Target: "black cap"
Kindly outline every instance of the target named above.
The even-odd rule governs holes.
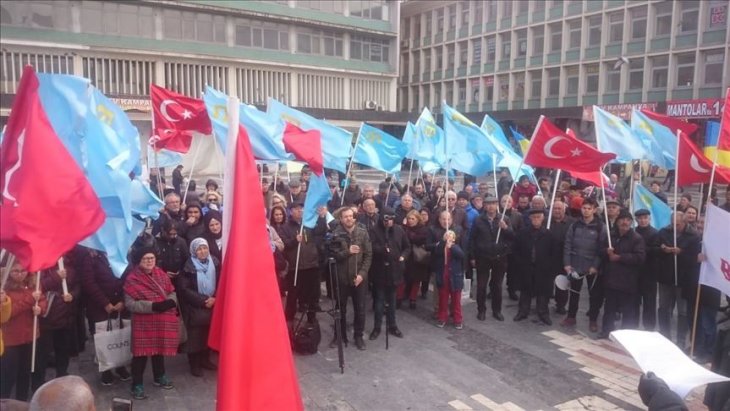
[[[302,207],[304,206],[303,202],[299,201],[295,201],[289,204],[289,209],[293,209],[298,207]]]
[[[386,216],[393,217],[395,216],[395,212],[392,208],[388,207],[385,207],[380,213],[381,215],[385,217]]]
[[[545,210],[543,209],[536,208],[532,208],[527,211],[528,215],[539,214],[545,214]]]
[[[485,203],[496,203],[500,201],[495,196],[491,195],[489,196],[487,196],[484,200]]]
[[[616,198],[610,197],[606,199],[606,205],[612,204],[621,205],[619,201]]]
[[[646,209],[638,209],[634,214],[635,218],[636,217],[647,215],[651,215],[650,211]]]
[[[469,194],[465,191],[460,191],[457,195],[457,199],[464,199],[469,200]]]
[[[619,213],[618,217],[617,215],[617,220],[622,219],[628,219],[633,220],[633,216],[631,214],[628,210],[621,210]]]

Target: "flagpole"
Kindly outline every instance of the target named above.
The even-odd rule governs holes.
[[[389,184],[385,199],[383,206],[383,208],[387,207],[387,205],[390,193],[393,185],[392,177],[391,175],[391,180]],[[389,178],[388,177],[388,173],[386,171],[385,177],[386,175],[385,179]],[[343,201],[344,199],[344,192],[343,194]],[[384,210],[381,210],[381,214],[383,211]]]
[[[224,154],[221,147],[220,151],[219,152],[218,145],[217,140],[215,135],[214,131],[212,135],[214,146],[214,150],[224,155]],[[223,171],[221,167],[219,165],[218,170],[219,177],[221,181],[222,184],[223,178]],[[263,172],[263,166],[262,168],[262,174]]]
[[[31,366],[31,373],[35,372],[36,353],[37,343],[37,337],[38,317],[34,312],[33,319],[33,332]],[[35,291],[40,293],[40,276],[42,272],[38,271],[36,277]],[[38,303],[39,299],[35,298],[34,308],[39,307]]]
[[[296,260],[295,265],[294,282],[293,284],[295,288],[297,284],[297,282],[299,265],[300,259],[301,245],[301,241],[298,241]],[[301,223],[299,233],[299,237],[303,236],[304,220],[302,220]]]
[[[629,205],[628,209],[631,210],[632,208],[633,192],[634,182],[635,184],[633,166],[634,166],[633,159],[631,162],[630,188],[629,197]]]
[[[675,287],[678,287],[678,257],[676,253],[677,243],[677,235],[676,222],[677,218],[676,213],[677,213],[678,193],[678,176],[679,168],[677,162],[679,158],[680,139],[680,135],[681,131],[677,130],[677,142],[675,154],[675,172],[674,195],[674,199],[673,218],[672,222],[673,226],[673,246],[675,250],[674,255],[674,283]]]
[[[344,193],[348,186],[350,178],[350,174],[352,170],[352,166],[355,153],[358,147],[362,126],[362,122],[355,141],[355,145],[347,168],[345,183],[343,187],[342,192],[341,202],[340,206],[344,206]]]
[[[412,176],[413,164],[414,160],[412,157],[410,160],[410,164],[408,178],[407,184],[408,190],[407,188],[407,193],[411,194],[411,186],[413,185],[412,180]],[[418,144],[418,140],[416,137],[416,150],[417,152]],[[419,165],[419,171],[420,169],[420,163]]]
[[[497,188],[497,173],[496,158],[496,154],[494,153],[492,154],[493,168],[493,180],[495,197],[498,197]],[[502,200],[498,198],[498,203]]]
[[[605,218],[608,243],[609,248],[613,248],[612,245],[610,225],[607,213],[606,193],[605,190],[605,183],[602,175],[600,175],[602,167],[599,167],[599,179],[601,183],[602,198],[603,206],[603,213]]]
[[[276,169],[274,175],[273,184],[274,192],[277,193],[277,187],[279,171],[278,167],[278,163],[277,162]],[[263,168],[262,166],[262,170],[263,172]]]
[[[7,252],[8,258],[7,264],[4,271],[2,275],[0,286],[0,290],[4,290],[8,277],[9,279],[9,274],[15,261],[15,255],[9,252]]]
[[[557,169],[551,197],[550,201],[550,205],[547,223],[546,228],[549,230],[551,226],[551,220],[553,212],[553,206],[555,199],[557,190],[558,182],[560,178],[561,173],[561,169]],[[600,174],[600,169],[599,172]]]
[[[528,155],[531,149],[533,140],[543,121],[545,117],[541,115],[530,139],[527,149],[522,157],[521,161],[517,169],[520,170],[524,164],[524,160]],[[513,176],[513,182],[511,186],[508,194],[510,197],[516,184],[516,180]],[[501,232],[501,223],[496,236],[495,244],[498,243]],[[503,207],[503,209],[500,221],[504,220],[506,213],[506,207]]]
[[[201,145],[202,145],[200,140],[198,140],[198,143],[193,157],[193,161],[192,162],[188,180],[183,198],[182,204],[186,204],[186,200],[189,189],[191,179],[192,179],[194,168],[195,165],[199,154]]]

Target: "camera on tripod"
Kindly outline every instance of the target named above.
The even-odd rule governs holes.
[[[331,232],[327,232],[324,238],[324,250],[327,258],[336,258],[337,255],[349,247],[350,243],[350,237],[345,233],[338,234]]]

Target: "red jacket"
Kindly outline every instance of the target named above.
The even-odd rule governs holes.
[[[537,187],[531,183],[527,188],[524,187],[519,183],[515,185],[512,193],[513,203],[514,207],[517,207],[519,197],[523,195],[527,195],[530,200],[537,194]]]
[[[32,308],[36,302],[32,296],[33,288],[28,287],[15,289],[9,288],[5,290],[12,302],[10,318],[7,323],[3,324],[3,338],[5,347],[17,346],[32,342],[33,338],[33,315]],[[42,294],[39,303],[43,314],[47,307],[46,297]],[[36,332],[36,339],[40,334],[40,332]]]

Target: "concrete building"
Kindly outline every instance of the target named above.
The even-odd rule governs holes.
[[[728,0],[709,0],[653,1],[644,0],[432,1],[410,0],[401,4],[399,109],[413,112],[424,106],[438,109],[441,99],[445,100],[470,117],[480,120],[483,113],[488,112],[499,119],[534,125],[540,112],[555,118],[574,120],[573,126],[586,127],[582,120],[592,120],[592,105],[599,105],[625,117],[632,107],[645,105],[658,111],[690,119],[718,117],[724,91],[730,84],[730,45],[728,33]]]
[[[198,99],[207,85],[237,96],[245,103],[263,105],[268,96],[350,128],[359,127],[359,121],[368,118],[387,123],[387,111],[396,111],[399,6],[392,0],[298,0],[254,1],[190,0],[91,1],[59,0],[47,1],[7,1],[1,3],[0,116],[4,125],[23,65],[31,64],[40,72],[66,73],[84,76],[125,109],[144,135],[149,135],[150,121],[149,85],[155,84]]]

